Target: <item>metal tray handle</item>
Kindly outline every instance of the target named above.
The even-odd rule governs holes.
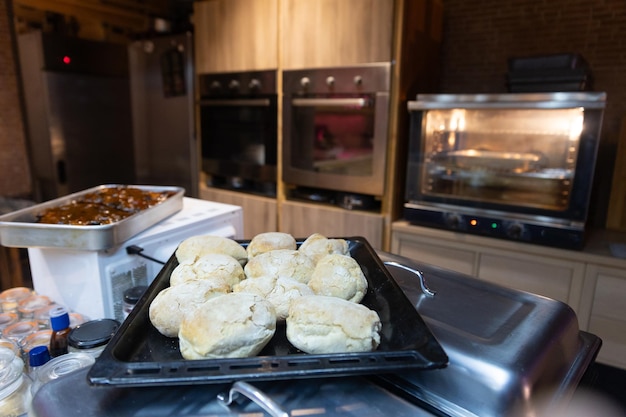
[[[399,268],[407,271],[414,274],[419,278],[420,284],[421,289],[424,294],[431,297],[435,296],[436,292],[430,289],[427,284],[424,276],[422,272],[420,271],[402,264],[394,261],[387,261],[383,262],[385,266],[391,266]]]
[[[233,384],[228,393],[221,393],[217,395],[218,402],[228,408],[239,395],[243,395],[262,408],[273,417],[289,417],[289,413],[285,411],[265,393],[253,386],[243,381],[238,381]]]

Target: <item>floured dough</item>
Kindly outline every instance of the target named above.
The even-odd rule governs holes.
[[[245,292],[257,294],[263,297],[273,305],[276,312],[277,320],[283,320],[287,317],[291,301],[296,298],[305,295],[313,295],[313,292],[309,286],[294,279],[283,277],[276,279],[268,276],[257,278],[244,280],[233,288],[235,292]]]
[[[262,253],[268,252],[272,250],[283,249],[296,250],[297,246],[295,238],[291,235],[287,233],[277,232],[266,232],[255,235],[248,245],[247,248],[248,257],[251,258]]]
[[[238,243],[231,239],[219,236],[207,235],[196,235],[188,238],[182,241],[176,250],[175,254],[179,263],[183,263],[192,262],[205,255],[211,253],[220,253],[229,255],[236,259],[243,266],[247,261],[247,251]]]
[[[353,258],[349,256],[338,254],[331,254],[324,257],[317,263],[310,280],[308,284],[315,294],[321,295],[338,297],[353,302],[358,303],[362,300],[366,293],[368,288],[368,283],[357,261]]]
[[[238,292],[216,297],[206,302],[185,318],[181,324],[179,334],[179,345],[182,356],[186,359],[229,358],[240,358],[253,356],[258,354],[274,335],[276,328],[276,317],[274,309],[270,303],[260,296],[253,294]]]
[[[260,254],[250,259],[244,268],[245,274],[248,279],[266,276],[277,278],[284,277],[291,278],[303,283],[308,283],[315,266],[312,260],[307,256],[297,250],[279,249]]]
[[[189,261],[182,263],[175,267],[170,276],[170,285],[174,286],[186,281],[198,279],[213,280],[221,280],[231,287],[245,278],[244,269],[236,259],[229,255],[218,253],[210,253],[202,256],[193,262]]]
[[[315,354],[350,352],[365,352],[375,350],[380,343],[380,332],[382,325],[377,313],[363,305],[351,302],[335,297],[313,295],[296,298],[291,303],[288,316],[286,320],[286,335],[291,344],[306,353]]]
[[[322,258],[330,254],[340,254],[350,256],[348,244],[346,240],[342,239],[338,239],[328,238],[318,233],[314,233],[307,238],[300,246],[299,250],[311,258],[316,263]]]
[[[180,285],[167,287],[158,293],[149,306],[149,318],[154,327],[162,334],[168,337],[175,337],[178,335],[180,324],[185,316],[196,309],[200,305],[212,298],[218,296],[222,296],[229,292],[229,286],[223,282],[204,280],[192,280],[180,284]]]

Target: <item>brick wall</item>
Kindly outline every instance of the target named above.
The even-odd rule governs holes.
[[[604,226],[614,162],[621,120],[626,114],[626,2],[619,0],[472,0],[443,0],[445,10],[441,92],[454,93],[491,93],[506,92],[507,58],[513,57],[559,53],[580,53],[590,65],[593,77],[593,90],[607,92],[607,102],[590,215],[590,222],[596,226]]]
[[[31,193],[31,180],[26,148],[24,130],[19,98],[19,90],[15,64],[16,60],[11,20],[10,5],[10,0],[0,0],[0,148],[0,196],[11,197],[28,197]]]

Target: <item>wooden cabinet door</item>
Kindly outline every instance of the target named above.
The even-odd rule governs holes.
[[[244,239],[251,239],[259,233],[277,231],[277,204],[274,198],[253,195],[202,186],[200,188],[200,198],[205,200],[212,201],[239,206],[243,208],[243,221],[244,225],[243,229]]]
[[[392,58],[392,35],[394,2],[389,0],[281,0],[281,33],[283,49],[282,54],[283,69],[290,69],[350,65],[377,62],[389,62]]]
[[[384,217],[379,214],[348,210],[327,206],[289,201],[281,203],[279,226],[280,231],[292,234],[295,238],[305,238],[314,233],[319,233],[328,237],[339,237],[360,236],[365,238],[374,249],[382,249]]]
[[[411,233],[405,233],[393,231],[391,241],[391,252],[411,259],[417,262],[431,265],[468,275],[475,276],[475,268],[477,256],[477,252],[471,247],[466,245],[451,242]]]
[[[574,311],[578,312],[584,277],[585,266],[584,262],[577,262],[508,251],[496,251],[490,250],[481,252],[477,277],[484,280],[512,288],[537,294],[567,303]]]
[[[601,338],[603,343],[597,358],[599,362],[626,369],[626,269],[612,268],[588,263],[586,274],[584,296],[589,296],[590,302],[590,309],[587,330]]]
[[[194,2],[195,54],[196,73],[235,72],[257,70],[274,69],[278,68],[278,0],[208,0]]]

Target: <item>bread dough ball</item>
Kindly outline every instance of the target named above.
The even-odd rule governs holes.
[[[313,272],[315,266],[312,260],[307,256],[297,250],[279,249],[263,253],[251,258],[244,268],[245,275],[248,279],[266,276],[272,277],[277,279],[281,277],[291,278],[306,284],[309,280]]]
[[[272,250],[282,249],[297,250],[297,244],[295,238],[291,235],[287,233],[277,232],[267,232],[256,235],[249,243],[247,247],[248,258],[251,258],[262,253],[268,252]]]
[[[213,297],[222,296],[229,292],[229,286],[223,282],[203,280],[191,280],[180,284],[180,285],[167,287],[158,293],[149,306],[149,318],[153,326],[163,335],[169,337],[177,337],[180,325],[184,317],[195,310],[200,305]]]
[[[291,278],[281,277],[277,279],[268,276],[252,279],[246,279],[234,287],[234,292],[245,292],[257,294],[263,297],[272,304],[276,312],[277,320],[284,320],[288,315],[289,307],[292,300],[303,295],[313,295],[313,292],[309,286]]]
[[[170,285],[174,286],[186,281],[199,279],[223,281],[231,287],[245,278],[244,269],[236,259],[229,255],[218,253],[209,253],[192,262],[181,263],[175,267],[170,276]]]
[[[330,254],[340,254],[350,256],[350,253],[347,241],[343,239],[330,239],[318,233],[314,233],[307,238],[300,246],[299,251],[300,251],[308,256],[316,263],[322,258]]]
[[[315,294],[329,296],[338,297],[353,302],[358,303],[362,300],[366,293],[368,288],[368,282],[357,261],[353,258],[349,256],[338,254],[331,254],[324,257],[318,262],[313,272],[310,280],[308,284]]]
[[[196,235],[183,240],[179,245],[175,252],[176,257],[179,263],[184,263],[193,262],[205,255],[211,253],[220,253],[232,256],[243,266],[247,261],[247,252],[245,248],[235,241],[231,239],[219,236],[209,235]]]
[[[274,335],[276,328],[276,317],[274,309],[270,303],[260,296],[253,294],[238,292],[212,298],[200,306],[192,313],[185,317],[180,326],[179,334],[179,345],[182,356],[186,359],[229,358],[240,358],[253,356],[258,354]]]
[[[319,354],[353,352],[366,352],[375,350],[380,343],[380,333],[382,326],[380,319],[377,313],[363,305],[350,302],[340,298],[315,295],[296,298],[291,303],[288,316],[286,320],[286,335],[291,344],[305,353],[314,354]]]

